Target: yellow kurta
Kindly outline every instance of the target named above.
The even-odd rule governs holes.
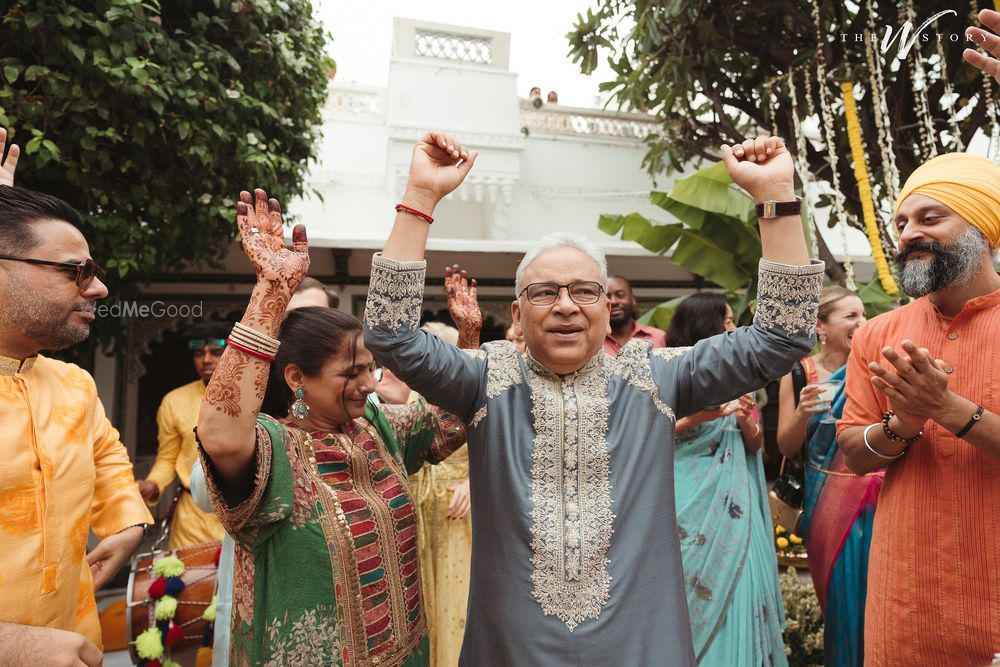
[[[431,645],[430,667],[454,667],[458,664],[465,628],[469,588],[471,557],[471,513],[457,521],[447,519],[447,511],[453,495],[446,490],[465,481],[468,477],[468,447],[464,446],[438,465],[425,464],[410,480],[418,519],[418,543],[421,577]]]
[[[138,492],[128,454],[104,412],[91,375],[74,365],[38,356],[34,366],[24,373],[0,374],[0,462],[0,621],[57,628],[81,633],[100,648],[102,641],[90,570],[85,558],[89,528],[101,539],[137,524],[153,521]]]
[[[205,384],[199,379],[169,392],[162,401],[157,414],[158,434],[158,450],[154,465],[146,479],[156,484],[161,494],[177,478],[185,489],[180,498],[172,521],[169,545],[171,549],[204,542],[221,542],[225,530],[216,515],[204,512],[196,506],[189,491],[191,469],[199,457],[193,430],[197,423],[200,406],[205,393]]]

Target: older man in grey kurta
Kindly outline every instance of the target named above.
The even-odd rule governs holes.
[[[469,426],[469,452],[473,510],[473,552],[468,619],[461,660],[463,665],[694,665],[672,487],[675,418],[736,398],[787,372],[812,347],[822,264],[795,267],[761,261],[758,304],[753,326],[701,341],[692,348],[651,349],[647,341],[630,341],[614,359],[599,350],[582,369],[564,376],[556,375],[508,342],[486,343],[480,350],[460,351],[419,329],[425,262],[397,262],[376,254],[365,316],[365,342],[376,358],[433,403],[464,418]],[[710,582],[700,582],[705,595],[713,595]]]

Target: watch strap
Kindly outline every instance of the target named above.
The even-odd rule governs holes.
[[[775,200],[767,200],[756,205],[756,214],[758,218],[768,219],[785,216],[798,215],[801,213],[801,200],[797,198],[796,200],[788,202],[779,202]]]

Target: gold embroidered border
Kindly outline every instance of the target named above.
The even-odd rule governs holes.
[[[822,287],[824,271],[824,264],[816,259],[809,266],[790,266],[761,260],[759,266],[758,303],[754,319],[754,325],[766,330],[780,327],[788,336],[801,335],[814,336],[818,307],[819,293]]]
[[[615,374],[620,376],[629,385],[650,396],[658,411],[672,421],[677,421],[673,409],[663,401],[653,379],[650,365],[648,343],[633,339],[624,345],[614,360]],[[668,360],[679,357],[688,351],[690,347],[684,348],[661,348],[650,351],[656,356]]]
[[[334,517],[320,522],[328,547],[334,583],[344,592],[343,599],[336,599],[342,611],[341,640],[349,647],[343,667],[375,667],[399,664],[411,655],[426,633],[426,619],[422,612],[412,633],[406,620],[405,597],[398,570],[386,569],[386,580],[389,587],[395,643],[394,649],[372,657],[368,655],[367,636],[362,603],[360,578],[355,553],[354,539],[336,491],[323,481],[317,467],[311,436],[306,433],[304,438],[297,438],[304,460],[309,462],[308,470],[320,492],[317,498],[325,517]],[[392,467],[398,479],[408,488],[405,474],[397,461],[389,454],[377,432],[367,424],[361,425],[374,440],[382,459]],[[398,544],[394,531],[390,543],[379,530],[382,543],[383,561],[388,564],[394,554],[398,565]],[[359,493],[355,450],[350,448],[347,452],[353,486]],[[367,453],[363,453],[365,470],[370,470]],[[386,549],[393,549],[393,554],[386,554]]]
[[[532,565],[533,595],[545,614],[557,616],[571,632],[581,621],[597,618],[610,596],[609,551],[613,520],[610,477],[610,458],[606,440],[609,413],[607,390],[612,374],[612,366],[601,352],[584,370],[563,378],[533,373],[529,375],[533,418],[536,435],[532,456]]]
[[[520,362],[521,356],[514,344],[509,341],[497,341],[484,344],[483,351],[488,362],[487,377],[486,400],[473,416],[469,424],[470,428],[477,426],[487,415],[488,401],[499,396],[513,386],[523,382],[523,376]]]
[[[365,323],[370,329],[381,328],[394,332],[400,329],[415,330],[419,325],[425,278],[426,262],[400,262],[382,257],[379,252],[373,256],[369,290],[364,316]]]

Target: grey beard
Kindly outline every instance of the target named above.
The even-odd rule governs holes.
[[[89,336],[90,328],[88,324],[73,325],[68,320],[69,313],[51,303],[41,301],[32,292],[25,282],[12,275],[3,298],[4,308],[0,309],[0,323],[12,330],[20,332],[24,336],[38,345],[40,349],[53,351],[64,349],[83,341]]]
[[[971,226],[968,230],[953,241],[945,245],[935,243],[910,245],[897,259],[897,265],[900,271],[900,281],[903,291],[911,297],[922,297],[947,287],[965,284],[972,278],[982,259],[982,255],[990,250],[989,244],[981,232]],[[932,254],[930,259],[911,260],[908,255],[918,249],[929,250]]]

